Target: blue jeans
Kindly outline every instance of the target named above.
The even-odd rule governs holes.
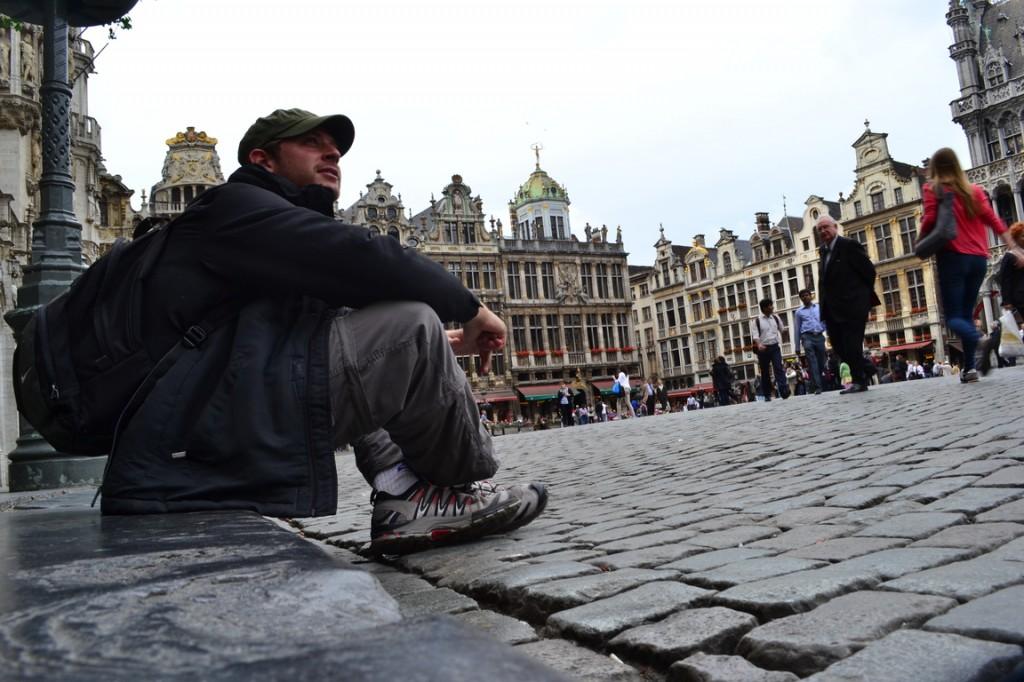
[[[823,389],[823,373],[826,363],[825,339],[822,333],[812,333],[809,332],[801,334],[800,339],[801,345],[805,350],[808,361],[811,386],[812,390],[819,390]]]
[[[780,344],[772,344],[766,346],[764,351],[757,351],[760,373],[762,394],[767,402],[771,400],[772,386],[771,374],[774,370],[777,391],[780,398],[789,398],[789,391],[782,360]]]
[[[979,292],[986,273],[987,260],[984,256],[970,255],[949,251],[943,251],[938,254],[937,259],[940,291],[947,323],[950,329],[960,337],[963,343],[964,361],[964,370],[975,369],[975,352],[981,335],[974,326],[973,313]]]

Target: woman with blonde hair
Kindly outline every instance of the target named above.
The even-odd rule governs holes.
[[[969,182],[954,151],[948,148],[941,148],[931,158],[927,170],[929,182],[923,188],[924,213],[920,224],[920,237],[926,235],[935,225],[938,207],[937,191],[953,193],[953,211],[957,227],[957,236],[937,254],[939,286],[948,326],[962,339],[964,362],[960,377],[962,383],[978,382],[978,373],[975,367],[975,354],[980,336],[973,323],[973,312],[979,291],[986,273],[988,253],[987,226],[1004,239],[1017,268],[1024,267],[1024,251],[1013,242],[1005,225],[994,212],[983,189]]]

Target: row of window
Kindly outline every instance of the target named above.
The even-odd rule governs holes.
[[[805,287],[814,291],[814,264],[805,264],[802,268],[802,281],[797,268],[790,268],[783,272],[778,272],[741,282],[725,285],[717,288],[717,313],[722,320],[729,312],[738,311],[745,313],[750,309],[757,310],[759,301],[764,298],[782,302],[788,301],[794,304],[800,289]],[[713,308],[711,290],[707,289],[673,299],[655,302],[655,310],[659,335],[678,325],[686,325],[689,318],[694,323],[713,319],[716,312]],[[651,322],[651,306],[644,306],[639,313],[642,322]]]
[[[662,371],[666,373],[679,373],[686,367],[692,365],[691,336],[681,336],[683,337],[669,339],[659,342],[659,347]],[[718,354],[717,333],[714,329],[697,333],[692,336],[693,348],[696,353],[697,363],[708,367]]]
[[[512,347],[514,351],[525,351],[564,350],[571,353],[592,350],[628,347],[632,346],[628,315],[624,313],[590,313],[585,315],[579,314],[549,314],[511,315],[510,320]]]
[[[446,243],[455,244],[472,244],[477,242],[477,235],[476,222],[472,221],[461,222],[453,221],[445,221],[442,226],[442,241]]]
[[[871,206],[871,213],[882,212],[886,207],[884,190],[880,190],[869,194],[869,198]],[[904,203],[903,193],[902,188],[898,187],[893,189],[893,206],[898,206]],[[854,202],[854,211],[855,217],[861,217],[863,214],[863,206],[859,199]]]
[[[509,300],[519,300],[554,299],[556,295],[554,277],[554,265],[549,262],[538,263],[530,261],[521,262],[509,261],[506,267],[507,288],[506,292]],[[624,278],[622,264],[584,263],[580,267],[580,280],[583,293],[591,298],[621,300],[625,298]]]
[[[666,287],[672,284],[682,282],[683,278],[682,271],[687,272],[689,283],[696,283],[708,279],[709,273],[705,260],[703,259],[693,261],[681,269],[677,267],[671,267],[669,259],[663,259],[659,263],[654,275],[655,279],[655,289]],[[647,284],[642,286],[642,295],[647,295]],[[728,259],[728,254],[723,255]]]
[[[1024,141],[1022,141],[1021,124],[1019,114],[1012,112],[1006,112],[996,123],[988,119],[984,122],[983,129],[988,160],[990,163],[1006,156],[1011,156],[1024,151]]]
[[[452,275],[461,280],[466,287],[472,290],[493,290],[497,288],[497,278],[495,262],[467,262],[453,261],[446,263],[442,263]]]
[[[389,220],[395,220],[398,214],[397,207],[391,206],[379,211],[377,207],[371,206],[366,208],[366,217],[370,220],[375,220],[384,216]]]
[[[898,220],[896,228],[897,232],[894,236],[892,225],[887,222],[871,226],[875,251],[872,260],[876,262],[882,262],[900,256],[913,255],[913,247],[917,237],[916,217],[910,216]],[[866,228],[849,232],[849,238],[856,240],[868,247],[869,241]],[[899,253],[895,249],[896,238],[899,238],[900,248]]]
[[[903,304],[900,290],[898,273],[880,277],[883,294],[882,298],[885,308],[886,317],[896,317],[903,314]],[[911,313],[924,312],[928,307],[925,283],[922,269],[916,269],[905,272]]]
[[[554,215],[549,217],[548,226],[548,230],[545,229],[543,216],[537,216],[532,221],[525,220],[518,223],[520,237],[526,239],[538,239],[547,237],[553,239],[567,239],[568,235],[566,229],[564,216],[558,216]]]

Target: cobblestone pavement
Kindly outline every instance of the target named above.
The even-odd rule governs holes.
[[[504,462],[498,481],[540,480],[551,486],[549,509],[536,522],[507,536],[407,556],[390,565],[364,561],[407,614],[451,613],[577,679],[730,682],[811,680],[932,681],[1002,680],[1023,660],[1024,631],[1024,409],[1021,404],[1024,368],[997,370],[976,385],[938,378],[879,387],[859,395],[826,394],[503,437],[495,441]],[[340,459],[340,506],[338,516],[302,521],[305,536],[325,541],[348,558],[368,540],[369,492],[348,456]]]

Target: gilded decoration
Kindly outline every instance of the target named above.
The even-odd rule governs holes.
[[[190,145],[199,144],[207,144],[212,146],[217,144],[218,140],[207,135],[205,131],[196,132],[194,126],[188,126],[185,132],[179,132],[172,138],[165,141],[168,146],[186,144]]]

